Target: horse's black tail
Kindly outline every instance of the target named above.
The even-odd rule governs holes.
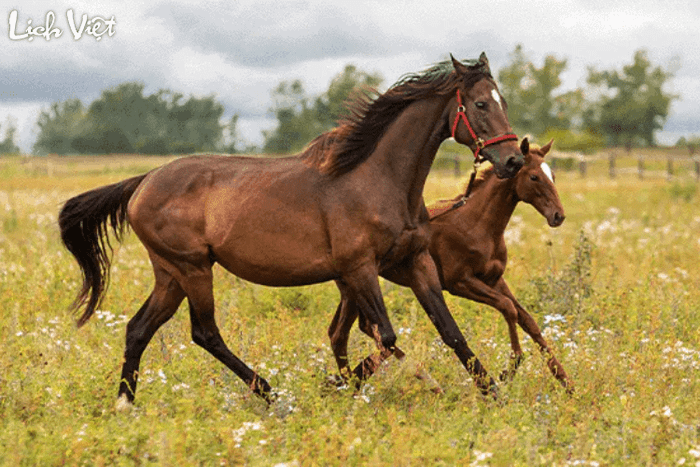
[[[129,200],[147,174],[145,174],[83,193],[68,200],[61,209],[58,219],[62,242],[76,259],[81,270],[83,278],[82,287],[73,305],[75,311],[86,304],[85,310],[77,323],[79,328],[90,318],[101,301],[109,280],[109,272],[112,248],[108,236],[110,226],[117,240],[120,241],[127,221],[127,208]]]

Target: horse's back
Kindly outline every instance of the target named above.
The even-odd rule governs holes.
[[[308,167],[298,158],[264,158],[221,156],[192,156],[174,161],[153,172],[144,181],[129,206],[129,219],[134,230],[146,247],[159,254],[187,261],[205,264],[213,258],[231,272],[247,280],[268,285],[297,285],[328,280],[335,274],[330,266],[327,231],[318,201],[323,178],[317,171]]]

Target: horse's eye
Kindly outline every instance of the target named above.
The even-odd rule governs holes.
[[[486,107],[486,103],[481,101],[477,101],[476,103],[475,101],[475,106],[480,109],[484,109]]]
[[[534,175],[530,175],[530,179],[533,181],[537,181],[539,178],[538,176],[533,174]]]

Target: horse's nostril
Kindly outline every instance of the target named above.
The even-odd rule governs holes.
[[[522,162],[519,162],[515,157],[511,156],[507,160],[505,164],[507,168],[516,170],[522,167]]]

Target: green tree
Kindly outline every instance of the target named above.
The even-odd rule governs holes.
[[[151,112],[150,103],[143,95],[144,84],[132,82],[122,84],[116,87],[103,91],[100,98],[91,103],[87,112],[85,129],[73,144],[80,153],[130,153],[139,152],[148,136],[146,123],[147,117]]]
[[[352,97],[354,92],[366,90],[369,91],[376,89],[383,81],[382,76],[376,73],[372,74],[359,70],[352,64],[347,64],[344,69],[343,72],[335,76],[331,82],[327,91],[322,95],[317,98],[315,106],[317,118],[321,123],[326,131],[336,126],[338,121],[346,116],[346,102]]]
[[[51,152],[60,154],[75,153],[134,153],[153,154],[186,153],[216,150],[222,139],[224,126],[220,122],[225,108],[211,96],[202,98],[191,97],[185,100],[183,94],[165,90],[161,90],[149,96],[144,96],[144,84],[136,82],[128,82],[102,92],[100,98],[92,102],[87,110],[78,99],[52,104],[50,110],[41,113],[38,123],[40,133],[34,148],[38,152]]]
[[[42,110],[37,121],[39,132],[37,139],[33,147],[33,152],[38,153],[46,153],[65,154],[77,152],[72,143],[80,135],[85,124],[86,112],[84,105],[79,99],[70,99],[60,103],[53,103],[48,110]]]
[[[279,125],[273,130],[264,132],[265,143],[262,151],[272,153],[289,153],[298,151],[313,138],[322,132],[322,126],[318,119],[314,108],[309,103],[309,99],[306,95],[303,85],[299,79],[292,82],[282,82],[271,92],[275,103],[273,110]]]
[[[664,91],[663,87],[674,74],[671,70],[666,70],[659,66],[654,66],[649,59],[646,50],[635,51],[632,64],[623,66],[622,70],[598,71],[594,68],[589,68],[587,81],[598,94],[598,98],[585,116],[585,125],[592,130],[605,136],[610,144],[630,146],[640,144],[651,146],[655,145],[654,131],[663,129],[672,101],[679,97]]]
[[[567,61],[558,59],[551,55],[546,56],[543,65],[538,68],[526,57],[522,45],[518,44],[512,54],[510,64],[499,71],[498,76],[501,91],[508,103],[509,109],[509,119],[516,132],[540,135],[551,129],[568,128],[575,119],[576,113],[573,106],[582,95],[581,91],[575,91],[558,95],[554,95],[555,90],[560,87],[561,83],[560,75],[566,68]]]
[[[7,128],[5,131],[5,136],[4,140],[0,144],[0,154],[19,154],[19,147],[15,143],[15,137],[17,129],[13,119],[11,117],[7,117],[6,124]]]
[[[272,153],[288,153],[300,151],[307,143],[320,134],[333,128],[345,114],[345,104],[355,91],[360,89],[377,88],[383,80],[379,74],[370,74],[357,69],[354,65],[347,65],[341,73],[335,76],[331,82],[327,91],[314,99],[306,95],[303,84],[300,80],[280,83],[272,92],[273,99],[275,103],[273,109],[278,125],[274,130],[263,132],[265,140],[263,150]]]

